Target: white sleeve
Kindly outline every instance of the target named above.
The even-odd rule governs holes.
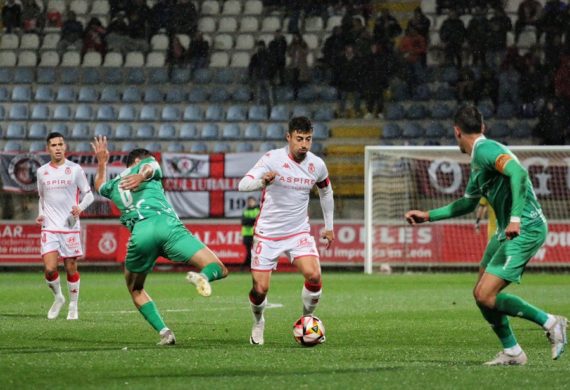
[[[79,167],[76,172],[76,184],[78,188],[81,192],[83,196],[82,200],[78,206],[82,211],[86,209],[94,200],[94,197],[84,171]]]
[[[263,180],[261,179],[256,179],[249,175],[245,175],[241,180],[238,187],[239,191],[245,192],[250,191],[255,191],[259,190],[263,188]]]
[[[86,209],[94,200],[94,196],[90,190],[89,192],[84,195],[82,200],[78,206],[81,210],[82,211]]]
[[[334,200],[332,186],[328,185],[322,188],[318,188],[320,198],[320,202],[323,213],[323,216],[325,224],[325,230],[333,230],[334,224],[333,226],[334,210]]]
[[[39,179],[39,174],[36,176],[38,177],[37,182],[37,186],[39,198],[38,203],[38,216],[43,216],[42,195],[43,192],[41,186],[41,182]]]

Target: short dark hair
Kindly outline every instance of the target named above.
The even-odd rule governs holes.
[[[299,132],[300,133],[309,133],[313,131],[313,127],[311,121],[307,117],[301,116],[299,117],[293,117],[289,122],[288,132],[291,134],[295,131]]]
[[[59,137],[65,140],[65,136],[58,132],[50,132],[46,138],[46,143],[49,144],[50,140],[54,138],[59,138]]]
[[[152,156],[151,152],[146,149],[142,148],[137,148],[133,150],[132,150],[127,157],[126,162],[125,162],[127,167],[129,167],[134,164],[134,161],[138,158],[143,159]]]
[[[454,118],[454,122],[455,126],[459,127],[463,133],[470,134],[482,133],[483,119],[481,112],[472,104],[465,104],[460,107],[456,112]]]

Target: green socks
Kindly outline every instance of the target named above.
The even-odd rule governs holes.
[[[486,320],[491,326],[493,330],[500,340],[504,349],[514,347],[517,343],[516,337],[515,337],[509,322],[507,315],[501,313],[495,309],[489,309],[483,306],[478,306],[481,312]]]
[[[205,276],[208,280],[208,281],[212,281],[220,279],[223,277],[223,274],[221,266],[218,263],[214,262],[209,264],[202,269],[200,273]]]
[[[146,320],[155,330],[159,332],[166,327],[166,326],[160,314],[154,301],[149,301],[140,307],[139,310],[140,312]]]
[[[531,321],[541,326],[545,324],[548,319],[548,315],[543,311],[530,304],[519,297],[505,293],[499,293],[496,298],[496,309],[502,313],[523,318]]]

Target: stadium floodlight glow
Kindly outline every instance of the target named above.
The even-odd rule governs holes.
[[[382,264],[406,266],[419,265],[427,267],[477,265],[483,253],[488,236],[474,229],[474,213],[440,222],[409,226],[404,219],[405,212],[411,209],[427,210],[439,207],[463,196],[470,170],[470,157],[460,152],[458,146],[365,146],[365,247],[364,272],[370,274]],[[570,146],[521,146],[509,146],[527,169],[535,191],[549,224],[549,233],[545,244],[531,261],[530,266],[570,266]]]

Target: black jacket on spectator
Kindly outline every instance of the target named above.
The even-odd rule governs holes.
[[[461,19],[457,18],[447,18],[443,23],[440,30],[440,35],[441,41],[447,44],[457,47],[461,47],[465,41],[466,35],[466,30],[464,25]]]
[[[512,30],[513,26],[510,18],[500,9],[489,21],[487,46],[489,50],[494,50],[505,49],[507,46],[507,32]]]

